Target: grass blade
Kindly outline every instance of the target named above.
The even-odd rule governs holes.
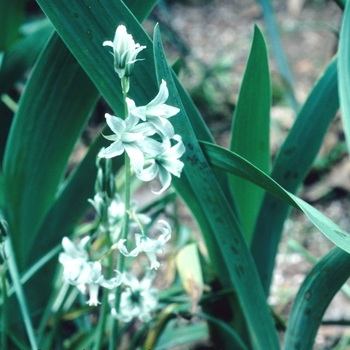
[[[164,79],[167,83],[169,91],[169,104],[180,109],[179,113],[172,121],[176,133],[180,134],[186,147],[186,153],[182,160],[185,164],[183,171],[192,190],[196,194],[197,200],[203,211],[212,231],[204,237],[209,252],[210,259],[222,283],[226,287],[235,289],[247,322],[254,348],[259,349],[278,349],[278,342],[272,320],[259,284],[256,279],[256,270],[252,260],[239,225],[220,188],[204,157],[187,116],[183,107],[174,82],[176,78],[166,62],[158,27],[156,27],[154,37],[154,51],[158,82]],[[181,188],[182,178],[174,183],[176,189]],[[183,193],[185,202],[188,198],[188,194]],[[202,219],[197,217],[198,222]]]
[[[290,101],[291,105],[295,112],[299,112],[299,106],[294,94],[294,84],[292,74],[282,46],[279,34],[278,29],[274,15],[272,6],[270,0],[258,0],[262,8],[265,20],[271,41],[272,47],[276,58],[280,73],[282,77],[285,82],[286,87],[287,95]]]
[[[316,227],[330,240],[339,247],[349,253],[350,253],[350,233],[343,230],[331,220],[309,204],[284,189],[270,177],[240,156],[230,151],[216,145],[203,142],[201,143],[202,148],[208,160],[211,165],[220,169],[244,178],[256,184],[280,199],[304,212]]]
[[[22,23],[25,14],[25,10],[26,0],[14,0],[10,1],[4,0],[0,0],[0,31],[2,34],[0,37],[0,51],[4,51],[10,48],[13,43],[19,38],[19,28]]]
[[[348,150],[350,150],[350,103],[349,99],[350,81],[350,5],[348,0],[344,10],[343,22],[341,28],[339,46],[338,73],[339,84],[340,106],[341,104],[342,117]]]
[[[12,125],[4,157],[4,194],[5,200],[4,213],[11,229],[12,238],[19,269],[23,270],[29,252],[36,239],[35,233],[38,225],[45,215],[53,201],[59,185],[62,179],[69,156],[87,118],[96,101],[96,90],[84,72],[69,53],[68,49],[63,45],[60,38],[55,33],[38,61],[20,101],[19,108]]]
[[[295,122],[279,152],[275,161],[271,177],[285,189],[292,193],[296,192],[310,168],[321,146],[325,134],[331,122],[339,107],[337,72],[337,60],[334,58],[316,83],[307,100],[301,110]],[[266,294],[268,294],[276,256],[284,222],[289,212],[289,207],[270,194],[266,194],[263,201],[257,222],[251,248]]]
[[[350,254],[336,247],[319,261],[309,273],[300,288],[294,301],[288,323],[284,349],[307,350],[312,349],[317,331],[325,311],[332,299],[349,277],[350,273]]]
[[[270,80],[266,45],[262,34],[258,27],[255,25],[253,41],[245,72],[241,86],[232,125],[230,149],[249,161],[263,171],[269,173],[270,162],[269,141],[270,107],[271,101]],[[231,188],[238,210],[241,224],[248,244],[250,244],[256,220],[260,207],[264,192],[262,189],[253,184],[235,176],[230,176],[229,180]]]

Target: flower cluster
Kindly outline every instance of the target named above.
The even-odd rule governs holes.
[[[108,297],[112,317],[123,322],[128,322],[137,317],[142,321],[148,321],[157,304],[157,290],[152,287],[152,282],[160,265],[156,254],[164,252],[165,244],[171,239],[171,227],[166,220],[158,220],[158,236],[151,238],[148,233],[153,223],[150,217],[136,212],[136,207],[130,200],[130,182],[129,175],[125,175],[125,187],[129,186],[129,190],[125,190],[125,200],[117,191],[110,158],[125,155],[136,176],[142,181],[149,182],[158,176],[162,187],[154,194],[162,194],[171,184],[172,175],[180,177],[184,164],[179,160],[186,151],[180,135],[176,134],[173,126],[169,119],[179,113],[179,109],[166,103],[169,97],[166,81],[162,79],[158,94],[146,106],[137,106],[133,100],[127,97],[129,89],[129,78],[132,73],[138,55],[145,47],[136,43],[124,26],[120,25],[117,29],[113,41],[105,41],[103,45],[113,47],[114,68],[121,80],[126,115],[122,118],[106,113],[105,117],[112,134],[103,137],[112,142],[109,146],[100,150],[97,162],[98,171],[95,186],[95,197],[89,200],[96,212],[98,220],[95,232],[75,243],[65,236],[62,241],[63,251],[58,258],[63,267],[63,280],[67,283],[75,286],[83,293],[89,293],[88,305],[95,306],[99,304],[98,294],[101,287],[110,290]],[[125,264],[120,262],[127,258],[134,258],[143,253],[148,257],[149,266],[144,276],[140,281],[129,272],[125,271]],[[101,262],[114,260],[114,250],[118,250],[117,268],[113,277],[109,271],[108,278],[104,277]],[[97,247],[105,246],[101,253],[92,248],[94,239],[98,239]],[[129,237],[134,237],[135,247],[130,250]],[[109,259],[104,260],[108,255]]]
[[[121,118],[107,114],[105,116],[108,125],[114,134],[105,137],[113,142],[109,147],[102,149],[99,155],[101,157],[110,158],[121,155],[126,151],[134,168],[136,176],[143,181],[149,181],[154,179],[158,175],[162,186],[161,190],[155,193],[159,194],[166,190],[170,185],[171,181],[171,173],[179,178],[184,164],[178,159],[186,152],[180,135],[174,134],[174,128],[168,119],[178,113],[180,109],[165,104],[169,95],[165,80],[163,80],[160,86],[159,94],[146,106],[137,107],[132,99],[127,99],[128,115],[125,120]],[[157,134],[162,140],[158,141],[151,137]],[[146,162],[149,166],[144,168]],[[176,144],[172,144],[172,139]]]
[[[98,295],[99,286],[110,289],[114,289],[120,285],[122,281],[122,276],[120,272],[116,270],[116,277],[106,280],[101,273],[102,268],[101,263],[97,261],[93,262],[89,261],[89,257],[85,247],[90,238],[88,237],[83,238],[79,243],[75,244],[65,236],[62,241],[64,252],[59,254],[59,261],[63,266],[63,280],[68,283],[76,286],[84,294],[86,290],[86,285],[89,285],[89,291],[90,299],[86,302],[91,306],[96,306],[99,304]]]

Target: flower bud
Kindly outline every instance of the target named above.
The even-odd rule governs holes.
[[[116,30],[113,42],[111,41],[105,41],[102,46],[109,46],[113,48],[114,62],[114,68],[117,73],[121,79],[124,77],[129,77],[132,73],[133,68],[134,64],[138,59],[136,58],[139,52],[145,48],[145,46],[140,46],[140,44],[135,44],[132,35],[128,34],[124,25],[119,25]]]

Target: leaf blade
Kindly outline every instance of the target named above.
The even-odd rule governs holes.
[[[269,70],[266,45],[262,34],[258,27],[255,25],[253,40],[251,49],[235,109],[231,132],[230,150],[239,154],[263,171],[268,173],[270,165],[269,138],[271,96]],[[231,190],[235,199],[240,216],[242,226],[248,245],[251,241],[256,219],[259,211],[264,191],[253,184],[235,176],[230,176],[229,179]]]

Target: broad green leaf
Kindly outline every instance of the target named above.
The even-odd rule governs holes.
[[[337,61],[335,57],[330,63],[315,85],[299,114],[295,122],[279,152],[275,161],[271,177],[285,189],[292,193],[296,192],[309,170],[321,146],[324,137],[331,121],[339,108],[337,73]],[[263,201],[256,225],[251,248],[266,294],[268,294],[275,262],[278,246],[280,240],[284,222],[289,212],[289,206],[267,193]]]
[[[283,188],[275,181],[243,158],[232,152],[216,145],[204,142],[200,143],[210,164],[213,166],[246,179],[258,185],[278,198],[295,207],[304,212],[315,226],[330,240],[339,247],[349,253],[350,253],[350,234],[342,229],[331,220],[319,211],[301,199],[297,197]]]
[[[26,1],[24,0],[14,0],[10,1],[4,0],[0,0],[0,51],[4,51],[10,48],[11,45],[14,44],[19,37],[19,28],[24,18]]]
[[[95,159],[98,151],[105,143],[101,135],[81,164],[55,195],[49,209],[43,217],[42,224],[38,223],[36,233],[41,239],[37,239],[29,256],[28,263],[35,263],[39,257],[47,252],[61,240],[63,236],[72,233],[74,225],[81,217],[88,205],[87,198],[92,197],[96,174]],[[55,97],[52,87],[57,85],[57,78],[53,71],[60,77],[62,64],[59,64],[59,69],[47,68],[46,74],[53,73],[46,77],[45,84],[50,85],[46,92],[52,94],[52,99],[56,98],[56,104],[51,108],[56,113],[49,113],[48,121],[51,122],[54,117],[64,135],[55,135],[58,129],[52,128],[53,138],[60,138],[56,146],[57,152],[63,141],[70,137],[74,143],[78,135],[77,133],[73,138],[71,133],[80,121],[80,130],[89,114],[89,106],[93,105],[98,95],[97,90],[79,66],[61,41],[57,39],[56,53],[57,59],[46,62],[52,66],[60,60],[66,59],[66,79],[64,87]],[[30,307],[38,316],[44,307],[51,289],[51,280],[47,276],[52,276],[57,265],[56,260],[51,260],[46,266],[31,278],[26,285],[26,293],[31,301]],[[36,292],[39,283],[41,287],[40,295]],[[19,313],[13,312],[14,319]],[[45,100],[44,106],[51,100]],[[64,132],[62,130],[66,127],[70,128]],[[50,124],[43,125],[42,130]],[[107,50],[106,56],[111,57]],[[23,239],[23,246],[27,241]],[[143,14],[146,9],[143,5]],[[57,158],[52,160],[57,163]],[[59,189],[56,185],[55,192]],[[40,68],[46,69],[44,65]],[[117,9],[113,10],[118,13]]]
[[[45,18],[37,27],[37,29],[29,35],[19,40],[6,51],[0,71],[0,95],[8,91],[19,78],[21,78],[26,71],[33,66],[41,51],[50,36],[53,28],[50,22]]]
[[[192,203],[193,199],[187,198],[194,194],[201,209],[206,217],[205,222],[209,224],[211,231],[207,230],[203,232],[212,265],[224,286],[235,289],[252,337],[253,347],[257,349],[278,349],[278,342],[272,321],[259,283],[256,279],[256,270],[238,222],[227,202],[223,193],[201,150],[185,111],[183,107],[174,82],[175,76],[167,64],[161,41],[159,28],[156,27],[154,37],[154,53],[156,65],[158,82],[164,79],[167,83],[169,94],[168,103],[179,108],[180,112],[172,120],[176,133],[180,134],[186,147],[186,152],[183,158],[184,166],[182,177],[186,176],[185,181],[193,191],[186,193],[181,189],[182,179],[173,182],[175,187],[183,197],[186,202]],[[195,219],[201,221],[200,216]]]
[[[52,26],[46,18],[41,23],[37,30],[31,34],[15,43],[5,54],[0,71],[0,96],[10,90],[18,79],[21,78],[26,71],[33,66],[39,54],[49,37],[52,30]],[[12,119],[13,114],[7,106],[0,100],[0,167],[2,167],[2,163],[4,151]]]
[[[19,108],[13,121],[5,152],[3,169],[4,175],[4,214],[9,224],[19,270],[23,270],[29,252],[36,239],[36,231],[38,226],[53,202],[59,185],[62,180],[69,156],[87,118],[96,101],[97,93],[92,83],[62,43],[56,33],[51,39],[36,65],[28,82],[20,101]]]
[[[208,337],[208,331],[206,323],[197,323],[195,324],[190,324],[185,327],[177,328],[173,328],[167,327],[160,337],[158,342],[154,349],[155,350],[166,350],[175,347],[183,346],[190,343],[197,342]]]
[[[350,85],[350,5],[348,0],[345,6],[343,20],[341,28],[339,46],[338,71],[339,87],[339,91],[340,103],[344,128],[348,149],[350,152],[350,101],[349,97]]]
[[[315,265],[303,282],[298,292],[294,301],[289,319],[285,341],[285,349],[296,350],[308,350],[313,348],[315,337],[323,316],[329,304],[335,295],[350,276],[350,255],[337,247],[335,247]]]
[[[196,315],[202,318],[207,320],[210,323],[215,324],[216,328],[221,330],[221,333],[220,333],[223,337],[227,337],[227,343],[230,344],[230,349],[241,350],[246,350],[248,349],[246,345],[245,345],[237,333],[232,329],[223,321],[210,315],[203,313],[197,313]]]
[[[230,148],[233,152],[237,153],[249,161],[263,171],[269,174],[270,160],[270,149],[269,137],[271,93],[268,60],[266,46],[262,33],[256,25],[255,27],[253,41],[234,114],[232,126]],[[256,218],[259,211],[264,192],[261,188],[238,177],[230,176],[229,180],[233,196],[236,202],[243,231],[247,242],[250,244],[255,225]]]

